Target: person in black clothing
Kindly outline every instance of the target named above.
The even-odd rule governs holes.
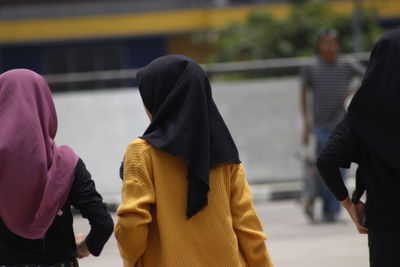
[[[389,32],[382,36],[373,49],[367,71],[364,77],[361,87],[351,102],[348,113],[341,123],[335,128],[317,162],[318,169],[326,184],[348,212],[360,233],[368,234],[370,258],[370,267],[400,267],[400,259],[397,254],[400,249],[400,215],[397,211],[400,204],[398,196],[400,185],[400,102],[400,30]],[[349,168],[352,162],[358,164],[356,175],[356,189],[351,199],[341,177],[339,168]],[[366,204],[362,203],[359,198],[366,192]]]
[[[41,76],[29,70],[19,69],[9,71],[0,75],[0,239],[0,267],[74,266],[78,266],[77,258],[82,258],[91,254],[98,257],[112,233],[114,225],[100,194],[96,190],[94,183],[82,160],[67,146],[57,146],[54,141],[57,129],[57,118],[51,94],[46,82]],[[71,206],[79,210],[83,217],[88,219],[91,226],[88,236],[81,234],[74,236]]]

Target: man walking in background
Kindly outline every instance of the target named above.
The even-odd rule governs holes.
[[[353,94],[356,90],[350,88],[350,84],[354,76],[361,76],[365,73],[365,68],[350,58],[338,57],[339,43],[336,31],[331,30],[320,33],[317,44],[318,57],[312,62],[301,70],[301,111],[303,118],[303,133],[302,140],[304,145],[308,145],[310,136],[312,132],[315,134],[316,142],[316,152],[318,155],[325,145],[334,127],[341,121],[344,116],[345,112],[344,104],[347,98]],[[337,221],[340,209],[340,204],[319,177],[316,179],[310,179],[318,183],[318,186],[310,186],[313,188],[319,188],[321,196],[323,200],[323,219],[327,222],[333,222]],[[308,198],[305,203],[305,212],[313,220],[313,208],[314,198]],[[312,115],[310,117],[308,96],[311,92],[311,97]],[[311,192],[310,188],[306,189],[311,196],[316,196],[315,192]]]

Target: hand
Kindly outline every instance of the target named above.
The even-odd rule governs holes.
[[[348,210],[349,213],[352,219],[356,226],[359,233],[364,234],[368,234],[368,228],[366,227],[362,224],[362,220],[364,215],[364,203],[361,203],[361,202],[357,204],[351,204],[350,210]]]
[[[81,259],[86,257],[90,255],[90,253],[87,247],[86,242],[86,235],[81,233],[80,233],[76,235],[75,236],[76,245],[77,249],[78,259]]]
[[[360,233],[364,233],[364,234],[368,233],[368,229],[363,225],[363,219],[365,215],[365,205],[362,201],[358,201],[360,202],[356,204],[352,204],[352,210],[353,208],[355,212],[359,221],[359,224],[363,227],[362,229],[358,229]]]
[[[362,224],[362,219],[364,215],[365,205],[361,200],[358,204],[352,204],[349,197],[342,201],[341,202],[341,203],[345,208],[349,214],[357,229],[359,233],[363,234],[367,234],[369,229]]]

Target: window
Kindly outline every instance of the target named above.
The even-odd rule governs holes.
[[[87,44],[66,45],[47,47],[44,52],[44,72],[47,74],[53,74],[96,71],[107,70],[115,70],[122,69],[127,67],[126,56],[126,51],[122,43],[85,43]],[[65,84],[58,84],[52,85],[53,90],[57,91],[62,90],[91,89],[109,87],[120,87],[126,85],[124,81],[95,81],[91,82],[85,82],[67,85]]]

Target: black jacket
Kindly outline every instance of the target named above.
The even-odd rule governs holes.
[[[56,263],[75,259],[77,256],[74,231],[73,230],[73,218],[71,210],[71,206],[79,210],[82,216],[88,219],[90,224],[91,228],[86,240],[89,251],[92,255],[97,256],[101,253],[103,247],[113,232],[113,221],[103,201],[101,196],[96,190],[94,182],[91,177],[82,160],[79,159],[75,171],[75,178],[68,198],[62,210],[62,214],[57,215],[47,232],[45,238],[33,240],[23,238],[11,232],[4,224],[0,217],[0,264],[47,263]],[[23,201],[23,195],[20,200]]]
[[[393,167],[373,149],[364,142],[353,128],[347,116],[333,131],[324,149],[318,157],[317,164],[320,173],[326,184],[334,194],[339,201],[343,200],[349,195],[340,174],[339,168],[349,168],[352,162],[358,164],[356,179],[356,197],[360,197],[365,190],[367,194],[366,209],[366,224],[369,229],[373,231],[400,231],[400,215],[397,211],[400,204],[400,200],[398,196],[400,185],[400,174],[398,170]]]

